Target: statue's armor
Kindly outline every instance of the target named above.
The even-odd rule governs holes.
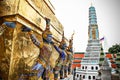
[[[43,47],[41,48],[40,48],[39,61],[42,65],[43,64],[44,67],[48,66],[49,64],[50,66],[50,59],[52,52],[52,45],[47,43],[43,43]]]
[[[40,63],[41,64],[45,67],[47,66],[51,66],[53,69],[55,66],[56,60],[58,59],[59,55],[59,53],[55,50],[53,45],[51,44],[49,44],[45,42],[44,41],[43,46],[44,47],[40,48],[40,53],[38,58],[40,58],[38,60]]]
[[[66,56],[64,61],[63,62],[64,67],[66,64],[67,66],[68,60],[68,54],[66,50],[65,52],[65,56]]]
[[[53,45],[52,44],[51,48],[52,46],[52,53],[50,59],[50,64],[52,68],[54,68],[56,64],[58,59],[59,59],[59,55],[58,50],[57,52]]]
[[[37,70],[38,74],[37,72],[38,76],[39,74],[38,78],[41,74],[42,76],[43,71],[42,73],[41,71],[40,73],[41,69],[39,70],[38,68],[38,71],[36,67],[39,63],[40,64],[44,67],[44,74],[43,75],[49,77],[50,79],[52,72],[51,73],[52,69],[56,66],[55,65],[57,58],[58,60],[59,54],[55,49],[53,45],[53,44],[45,42],[44,40],[42,44],[42,42],[40,43],[37,39],[34,34],[31,34],[30,36],[32,41],[40,50],[40,52],[37,60],[37,64],[33,65],[33,70]]]
[[[61,64],[62,66],[64,62],[63,61],[63,60],[61,56],[60,55],[56,62],[55,66],[60,68],[61,66]],[[66,56],[66,53],[64,51],[65,50],[59,49],[62,54],[63,51]]]
[[[60,71],[60,75],[61,74],[63,74],[63,72],[62,73],[61,70],[63,71],[64,68],[63,69],[64,66],[63,65],[64,61],[62,57],[60,56],[59,57],[56,63],[54,70],[54,80],[58,80],[58,75]],[[66,55],[65,51],[59,48],[59,51],[60,55],[63,53],[65,54],[65,58],[66,56]]]
[[[71,68],[73,57],[73,56],[72,52],[68,50],[67,52],[68,54],[68,63],[67,61],[68,69],[68,75],[71,74]]]
[[[69,63],[73,62],[72,61],[72,53],[69,51],[67,51],[67,60],[66,64],[68,67]]]

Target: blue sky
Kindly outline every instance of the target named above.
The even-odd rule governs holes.
[[[105,37],[105,40],[101,43],[103,43],[104,50],[107,51],[108,48],[117,43],[120,43],[120,36],[119,38],[120,30],[120,0],[50,0],[53,5],[55,8],[55,14],[58,19],[62,24],[64,26],[65,36],[69,39],[74,31],[75,31],[74,40],[74,51],[77,52],[85,52],[87,46],[88,40],[88,27],[89,23],[88,18],[89,14],[88,10],[91,5],[91,2],[94,7],[95,7],[97,16],[97,23],[98,25],[100,38]]]

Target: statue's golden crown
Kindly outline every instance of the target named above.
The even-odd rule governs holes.
[[[46,22],[46,28],[43,32],[42,35],[45,40],[47,37],[47,35],[50,35],[48,34],[52,35],[51,31],[50,30],[50,19],[49,18],[45,18]]]

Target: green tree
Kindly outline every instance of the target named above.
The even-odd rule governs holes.
[[[109,53],[116,54],[117,54],[117,59],[116,57],[115,62],[117,66],[116,73],[117,71],[120,76],[120,56],[119,58],[120,52],[120,44],[116,44],[114,45],[108,49]],[[113,57],[114,59],[114,54]]]
[[[120,44],[116,44],[114,45],[108,49],[109,53],[115,54],[120,52]]]

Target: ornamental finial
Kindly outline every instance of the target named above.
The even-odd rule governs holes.
[[[91,1],[91,6],[93,6],[93,3]]]

